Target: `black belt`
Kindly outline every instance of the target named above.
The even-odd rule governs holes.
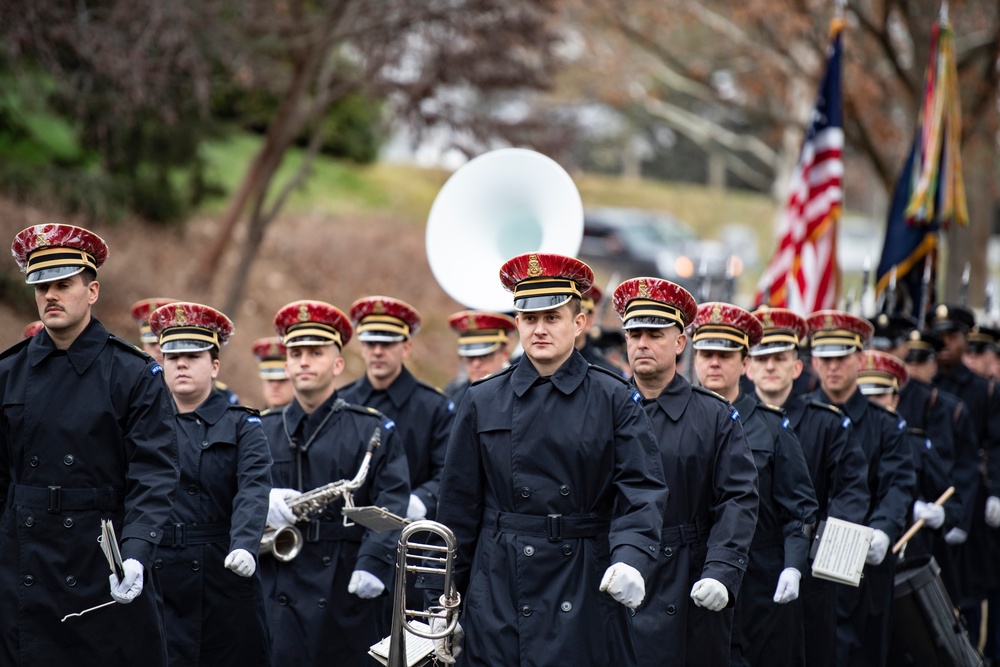
[[[60,486],[38,487],[19,485],[12,485],[14,505],[46,510],[50,513],[58,513],[65,510],[115,510],[122,506],[124,496],[121,491],[111,488],[64,488]]]
[[[682,524],[664,527],[661,533],[661,546],[674,546],[697,543],[707,541],[711,528],[710,523],[697,518],[694,524]]]
[[[198,545],[218,542],[229,539],[229,525],[220,523],[212,524],[190,524],[177,523],[167,525],[163,531],[163,536],[159,547],[180,548],[191,545]]]
[[[568,539],[595,537],[603,533],[607,533],[610,527],[610,520],[594,516],[566,516],[559,514],[550,514],[545,516],[503,512],[492,509],[484,509],[483,528],[529,536],[544,537],[553,542]]]

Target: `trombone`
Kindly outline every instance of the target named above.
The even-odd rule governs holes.
[[[387,667],[407,667],[406,632],[430,640],[444,639],[452,635],[458,624],[461,597],[455,588],[453,574],[457,545],[453,532],[443,524],[428,520],[421,520],[410,523],[402,529],[398,544],[392,620]],[[439,605],[432,606],[425,611],[408,609],[406,599],[406,579],[409,572],[420,574],[444,575],[443,593],[439,599]],[[407,618],[424,619],[430,624],[434,619],[444,619],[446,626],[436,631],[424,629],[409,622]],[[429,532],[442,538],[444,545],[417,542],[413,539],[414,533]]]

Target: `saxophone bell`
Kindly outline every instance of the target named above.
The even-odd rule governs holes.
[[[301,552],[303,544],[303,538],[300,530],[294,526],[287,526],[276,530],[267,530],[262,538],[259,549],[259,555],[271,555],[280,562],[290,562]]]

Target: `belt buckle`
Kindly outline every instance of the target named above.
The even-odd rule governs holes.
[[[320,523],[318,519],[313,519],[307,524],[306,535],[306,541],[312,543],[318,542],[320,538]]]
[[[176,523],[172,525],[173,538],[171,546],[173,548],[182,548],[186,546],[186,526],[182,523]]]
[[[61,486],[48,486],[49,494],[47,513],[61,513]]]
[[[548,541],[553,542],[558,542],[562,540],[562,531],[563,523],[561,514],[549,514],[547,517]]]

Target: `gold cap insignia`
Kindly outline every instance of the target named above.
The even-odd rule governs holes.
[[[710,318],[710,322],[714,324],[722,323],[723,320],[721,310],[721,306],[717,303],[713,306]]]
[[[300,305],[298,315],[298,320],[301,322],[305,322],[310,320],[308,305],[304,303]]]
[[[178,325],[183,325],[187,323],[187,320],[182,306],[178,304],[175,308],[174,319],[174,323]]]
[[[876,366],[874,357],[870,355],[866,355],[866,370],[875,370]]]
[[[834,326],[833,315],[827,314],[824,319],[824,328],[831,329],[835,328]]]
[[[542,275],[543,271],[536,254],[532,253],[529,257],[528,269],[527,273],[529,277],[537,277]]]
[[[775,328],[771,315],[769,311],[764,311],[762,319],[762,323],[765,328]]]
[[[378,314],[385,314],[385,308],[383,302],[377,299],[373,307],[373,313]]]
[[[470,313],[467,317],[467,329],[472,330],[478,329],[477,323],[476,319],[474,315]]]
[[[642,298],[650,298],[649,289],[645,279],[640,279],[638,285],[638,296]]]
[[[44,247],[49,244],[46,234],[42,231],[38,231],[35,238],[36,248]]]

